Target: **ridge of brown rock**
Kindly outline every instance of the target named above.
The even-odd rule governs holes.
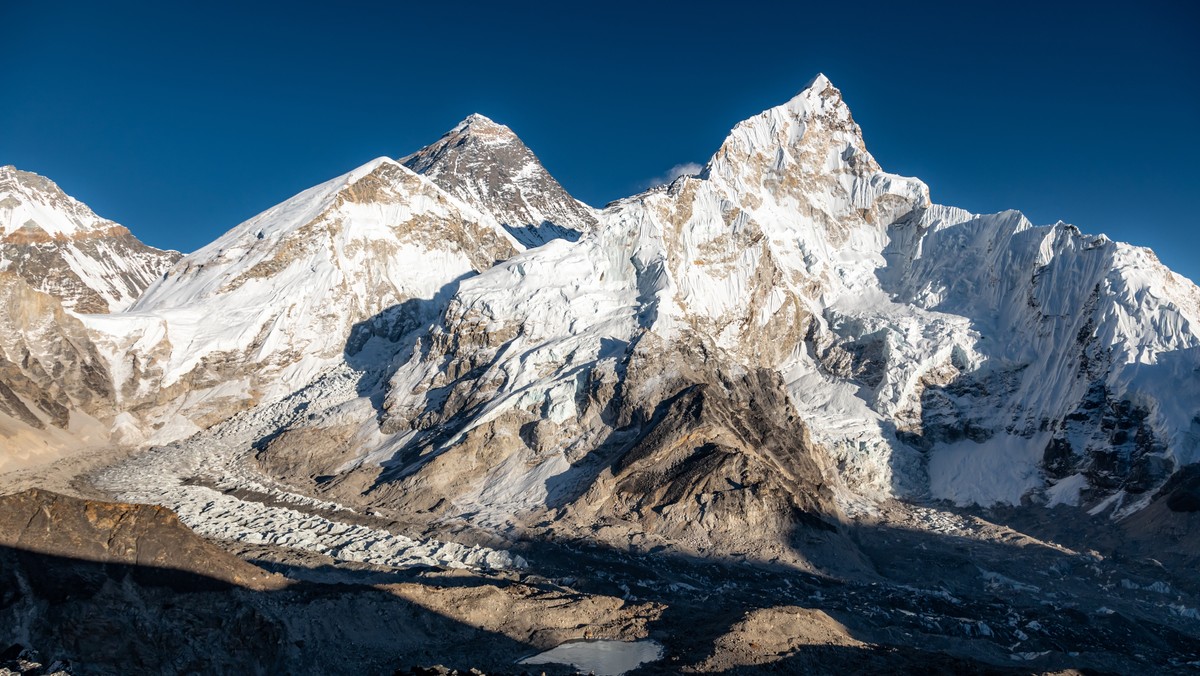
[[[186,527],[172,511],[162,506],[84,500],[34,488],[18,493],[0,497],[0,546],[42,554],[101,563],[145,567],[201,575],[233,585],[262,591],[284,587],[288,582],[281,576],[263,571],[205,540]]]

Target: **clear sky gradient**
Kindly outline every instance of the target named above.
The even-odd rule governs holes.
[[[189,251],[282,199],[380,155],[400,157],[429,143],[471,112],[480,112],[513,128],[573,195],[596,206],[633,193],[677,164],[705,161],[736,122],[786,100],[820,71],[842,90],[875,156],[888,171],[923,178],[937,201],[982,213],[1018,207],[1037,224],[1065,220],[1087,231],[1154,248],[1166,264],[1200,280],[1200,38],[1200,12],[1192,2],[1050,3],[755,2],[453,3],[268,3],[180,2],[0,2],[0,162],[44,174],[104,216],[123,223],[149,244]]]

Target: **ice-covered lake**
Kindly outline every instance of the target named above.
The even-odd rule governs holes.
[[[570,664],[585,673],[591,672],[599,676],[619,676],[644,663],[655,661],[663,657],[663,645],[653,640],[630,641],[600,640],[568,642],[532,657],[521,660],[518,664]]]

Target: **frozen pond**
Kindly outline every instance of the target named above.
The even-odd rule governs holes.
[[[570,664],[584,673],[592,672],[598,676],[618,676],[644,663],[662,659],[664,646],[653,640],[630,641],[595,640],[593,641],[575,641],[562,644],[546,652],[521,660],[518,664]]]

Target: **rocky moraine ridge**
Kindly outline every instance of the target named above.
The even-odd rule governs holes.
[[[637,667],[642,673],[875,670],[1013,672],[1188,670],[1200,666],[1196,464],[1200,451],[1200,289],[1143,250],[1060,223],[1037,227],[1017,211],[980,215],[934,203],[924,182],[886,172],[871,155],[840,91],[821,75],[789,101],[736,125],[701,172],[596,209],[571,197],[509,128],[474,114],[431,145],[397,161],[384,156],[275,205],[187,256],[151,249],[35,174],[0,168],[0,296],[11,310],[0,317],[0,473],[0,494],[35,488],[0,503],[0,524],[43,513],[7,534],[1,610],[16,621],[5,640],[94,671],[224,669],[238,663],[288,670],[316,659],[331,672],[448,667],[507,673],[522,659],[571,639],[655,640],[662,658]],[[138,645],[127,662],[115,651],[82,637],[70,628],[123,603],[168,604],[174,584],[187,599],[158,626],[146,613],[135,618],[153,636],[192,632],[185,646]],[[33,557],[91,581],[86,599],[63,595]],[[190,564],[164,575],[154,547],[186,536]],[[417,633],[397,642],[359,618],[362,605]],[[270,642],[245,643],[209,620],[226,612]],[[224,646],[221,659],[202,654],[200,636]],[[320,598],[331,626],[301,608]],[[70,537],[33,526],[56,518]]]

